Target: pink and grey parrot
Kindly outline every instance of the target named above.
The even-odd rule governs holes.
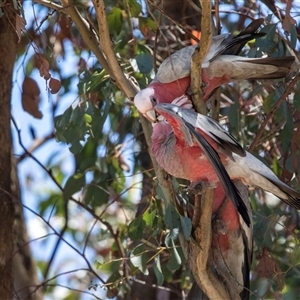
[[[155,156],[158,162],[167,172],[176,177],[184,178],[193,182],[204,180],[211,182],[220,182],[226,194],[232,201],[246,223],[248,222],[247,211],[243,211],[245,206],[241,201],[239,196],[230,179],[240,179],[244,184],[259,187],[273,194],[293,208],[300,209],[300,193],[296,191],[283,182],[265,165],[261,161],[251,154],[243,149],[236,139],[211,118],[197,113],[191,109],[183,108],[172,104],[162,103],[154,107],[155,113],[163,116],[168,123],[164,121],[159,122],[153,127],[152,142],[152,152]],[[157,120],[156,115],[153,114],[153,121]]]
[[[241,197],[241,187],[239,191],[230,179],[240,179],[244,184],[257,186],[273,194],[292,207],[300,210],[300,194],[278,179],[276,175],[258,159],[243,149],[239,143],[231,135],[212,119],[197,113],[191,109],[184,108],[171,104],[163,103],[155,105],[153,114],[147,113],[148,118],[152,115],[154,123],[161,116],[165,119],[154,124],[152,138],[152,146],[151,150],[160,165],[171,175],[195,182],[202,180],[216,183],[215,196],[213,206],[213,216],[212,225],[213,229],[212,248],[212,262],[208,265],[224,282],[232,299],[249,299],[249,273],[251,261],[252,245],[252,229],[250,204],[245,201],[245,197]],[[202,295],[198,288],[194,287],[190,299],[200,299],[196,296]],[[184,98],[176,101],[184,104]]]
[[[238,80],[253,79],[275,79],[284,77],[289,73],[292,63],[295,61],[293,56],[278,58],[248,58],[236,56],[247,42],[253,39],[261,37],[265,35],[264,33],[255,33],[264,20],[263,19],[254,20],[243,32],[233,38],[231,34],[223,34],[213,37],[210,49],[202,65],[202,76],[204,100],[207,101],[212,94],[214,90],[222,84]],[[159,103],[171,103],[173,99],[177,98],[187,93],[190,85],[190,65],[191,57],[197,45],[192,45],[184,48],[176,52],[162,62],[153,81],[136,95],[134,101],[138,109],[143,103],[143,107],[147,109],[146,104],[150,106],[152,101]]]
[[[210,267],[216,271],[228,288],[232,299],[249,299],[249,273],[252,249],[252,229],[249,203],[245,202],[240,192],[233,183],[231,179],[241,179],[245,184],[258,186],[274,194],[293,207],[300,209],[300,194],[295,191],[279,180],[271,170],[249,153],[244,150],[234,138],[217,123],[209,118],[198,114],[192,110],[192,102],[187,94],[190,83],[190,60],[196,46],[189,46],[173,54],[162,63],[154,79],[147,88],[140,91],[135,97],[134,102],[138,110],[147,118],[153,122],[157,122],[157,113],[166,119],[154,124],[151,150],[160,165],[171,175],[195,182],[202,180],[213,182],[217,185],[213,207],[214,220],[218,220],[222,228],[216,227],[213,235],[212,246],[212,253],[213,261]],[[202,66],[202,73],[204,100],[207,101],[217,87],[224,83],[236,80],[253,79],[272,79],[284,77],[289,73],[290,67],[295,57],[250,59],[236,56],[248,41],[265,35],[256,31],[264,20],[260,19],[250,24],[245,30],[235,37],[225,34],[214,37],[208,54]],[[192,295],[189,300],[200,298]],[[213,227],[218,223],[212,222]]]

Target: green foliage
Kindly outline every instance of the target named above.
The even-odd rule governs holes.
[[[175,271],[179,269],[180,268],[182,263],[182,259],[180,255],[179,254],[178,250],[176,247],[173,239],[170,239],[171,245],[172,246],[170,249],[170,256],[169,260],[167,264],[167,268],[171,271]]]
[[[85,202],[93,207],[94,209],[101,206],[102,205],[107,203],[109,198],[109,194],[103,188],[103,187],[94,183],[92,183],[85,187]]]
[[[164,281],[164,277],[161,266],[160,260],[160,256],[156,256],[154,260],[155,261],[154,266],[154,271],[157,279],[157,283],[158,285],[162,285]]]
[[[86,37],[80,35],[75,21],[70,22],[61,14],[36,4],[36,19],[28,22],[28,32],[21,41],[19,62],[23,61],[20,73],[34,76],[37,69],[36,54],[41,52],[49,59],[50,71],[59,75],[63,88],[60,97],[53,96],[44,102],[53,105],[55,136],[60,145],[69,145],[70,152],[61,157],[57,151],[44,151],[46,169],[54,178],[63,191],[51,185],[42,186],[37,190],[39,201],[37,211],[51,227],[50,232],[65,245],[74,247],[78,258],[75,262],[91,260],[88,266],[66,278],[72,290],[64,299],[77,299],[79,287],[96,295],[99,299],[113,297],[125,299],[131,295],[132,282],[142,274],[152,276],[150,270],[153,266],[157,286],[173,283],[185,290],[191,281],[179,242],[179,234],[188,242],[192,237],[192,224],[185,204],[173,203],[163,193],[155,178],[141,133],[137,112],[116,84],[88,48]],[[167,19],[159,15],[155,8],[150,6],[151,13],[146,14],[137,0],[115,1],[105,1],[107,18],[113,51],[124,73],[135,78],[142,89],[151,82],[154,68],[153,58],[159,63],[172,52],[190,43],[190,37],[174,24],[166,25]],[[259,279],[255,268],[265,247],[269,248],[273,260],[277,262],[282,270],[284,285],[282,299],[296,299],[299,294],[299,233],[297,212],[287,209],[281,204],[267,205],[266,194],[255,192],[252,198],[253,210],[255,250],[253,257],[252,288],[263,298],[273,299],[278,285],[273,279]],[[233,83],[222,88],[222,92],[231,102],[221,95],[223,121],[232,133],[246,147],[252,143],[263,121],[267,118],[287,88],[284,80]],[[274,172],[289,181],[296,169],[300,174],[300,153],[295,135],[295,122],[300,111],[299,87],[295,84],[292,104],[284,100],[263,130],[254,152],[256,156],[261,152],[265,163],[273,167]],[[297,26],[291,23],[289,36],[282,35],[274,21],[274,14],[269,14],[262,29],[267,35],[248,44],[242,54],[251,57],[288,55],[285,38],[297,52]],[[84,2],[75,2],[75,8],[88,25],[90,39],[97,31],[98,26],[92,2],[88,4]],[[240,31],[236,27],[239,22],[232,23],[230,14],[222,13],[220,20],[224,31]],[[63,113],[57,116],[60,103],[65,104],[71,94],[73,104]],[[177,181],[173,179],[172,183],[180,201],[185,198]],[[38,266],[43,274],[49,262],[39,261]],[[64,167],[65,156],[72,158],[71,166]],[[55,287],[49,287],[46,292],[50,298],[54,295]],[[67,66],[68,72],[63,68],[75,57],[76,64]],[[107,291],[107,296],[98,295],[103,288]],[[60,284],[60,276],[50,282]],[[64,261],[59,267],[67,266],[71,261]],[[182,25],[188,24],[189,18],[184,17]],[[65,232],[59,232],[68,220]],[[29,38],[34,51],[29,52]],[[133,30],[138,31],[142,34],[136,37]],[[59,275],[61,269],[50,271]],[[292,183],[299,187],[296,177]],[[97,43],[101,44],[101,38],[96,37]],[[186,28],[194,28],[195,23]],[[29,183],[27,189],[32,191]]]
[[[144,275],[148,275],[149,273],[147,266],[147,254],[145,250],[145,245],[143,244],[141,244],[134,248],[134,249],[131,253],[130,257],[130,261],[134,267],[135,267],[141,271]]]
[[[123,23],[122,11],[121,9],[117,7],[113,7],[111,11],[108,13],[107,18],[109,28],[111,33],[115,31],[118,35],[121,32]]]
[[[70,147],[70,151],[75,154],[79,152],[82,148],[82,142],[85,141],[85,135],[91,128],[92,116],[90,115],[89,108],[90,107],[86,101],[77,105],[71,107],[66,110],[64,114],[59,116],[55,117],[56,137],[58,141],[64,142],[71,145]]]
[[[137,54],[136,59],[135,57],[139,69],[141,73],[145,74],[150,73],[153,68],[153,59],[152,55],[151,55],[147,53],[142,53],[138,55]]]
[[[141,12],[142,12],[141,9],[141,4],[136,0],[129,0],[128,3],[130,10],[132,18],[133,17],[138,17]]]
[[[68,200],[74,193],[79,191],[85,184],[85,178],[83,174],[79,173],[77,173],[68,179],[65,185],[63,195],[65,200]]]

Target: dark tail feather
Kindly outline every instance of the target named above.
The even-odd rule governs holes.
[[[246,35],[248,36],[248,39],[243,41],[243,42],[233,45],[224,52],[223,54],[230,55],[238,55],[241,51],[242,49],[248,41],[256,37],[261,37],[267,35],[264,33],[256,33],[256,32],[260,26],[261,26],[264,21],[263,17],[258,19],[252,22],[242,31],[235,37],[231,38],[234,40],[234,39],[238,39]]]
[[[288,199],[279,198],[288,205],[295,209],[300,210],[300,193],[293,189],[283,182],[278,179],[279,180],[275,180],[272,178],[262,174],[259,174],[263,176],[271,182],[283,192],[288,196]],[[279,197],[276,195],[275,195],[275,196]]]

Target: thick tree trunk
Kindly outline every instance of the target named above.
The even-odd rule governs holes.
[[[12,147],[10,125],[10,106],[12,82],[12,74],[16,56],[17,44],[17,35],[14,28],[16,23],[16,12],[13,7],[13,1],[7,1],[2,8],[3,15],[0,19],[0,95],[0,105],[1,109],[0,120],[0,142],[1,146],[0,157],[0,218],[0,291],[1,299],[6,299],[8,300],[13,298],[13,278],[12,273],[13,233],[14,211],[13,199],[11,191],[11,151]]]
[[[14,299],[38,300],[43,298],[40,290],[33,292],[38,282],[36,276],[35,266],[31,256],[22,208],[16,165],[12,163],[13,157],[11,154],[12,145],[10,125],[11,111],[11,95],[13,70],[16,57],[18,39],[16,31],[18,25],[16,25],[16,16],[17,12],[15,11],[13,1],[7,1],[2,8],[3,15],[0,19],[0,103],[1,110],[0,119],[0,142],[1,146],[0,157],[0,249],[0,298],[5,300]]]

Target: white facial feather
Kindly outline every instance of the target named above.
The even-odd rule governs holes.
[[[144,114],[148,111],[153,109],[153,105],[151,101],[151,98],[154,94],[154,89],[150,87],[149,87],[142,90],[138,93],[136,95],[134,98],[134,103],[137,109],[143,114]]]

